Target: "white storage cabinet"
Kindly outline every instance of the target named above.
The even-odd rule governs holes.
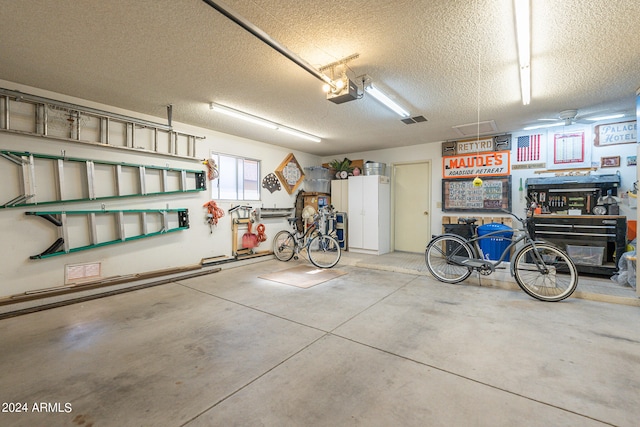
[[[331,203],[334,207],[337,212],[348,212],[348,180],[335,180],[335,179],[331,181]]]
[[[390,252],[390,185],[388,177],[380,175],[372,175],[368,176],[356,176],[348,178],[348,208],[349,228],[348,239],[349,251],[379,255]]]

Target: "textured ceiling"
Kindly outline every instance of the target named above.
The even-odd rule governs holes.
[[[579,109],[579,117],[608,112],[634,112],[635,92],[640,85],[640,2],[636,0],[532,0],[532,102],[527,107],[521,104],[512,0],[365,1],[227,0],[226,4],[316,68],[358,52],[360,57],[350,62],[347,74],[352,78],[367,73],[377,85],[399,100],[414,115],[424,115],[428,122],[406,125],[396,115],[369,97],[337,105],[326,100],[320,81],[200,0],[32,0],[28,1],[0,0],[0,79],[15,82],[155,116],[165,119],[166,105],[173,104],[173,120],[320,155],[329,155],[460,138],[452,126],[494,119],[499,132],[516,131],[542,118],[556,118],[561,110]],[[316,145],[209,111],[211,100],[320,136],[324,140]]]

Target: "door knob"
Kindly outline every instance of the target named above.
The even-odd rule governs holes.
[[[428,215],[428,211],[424,211],[423,213],[424,215]]]

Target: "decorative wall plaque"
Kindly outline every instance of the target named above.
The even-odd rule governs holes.
[[[291,152],[280,165],[276,168],[275,173],[289,194],[292,194],[302,182],[304,177],[303,170]]]
[[[271,173],[266,176],[265,177],[262,182],[262,187],[270,191],[270,193],[281,190],[281,186],[280,183],[278,179],[274,173]]]

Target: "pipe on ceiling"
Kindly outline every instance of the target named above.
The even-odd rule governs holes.
[[[269,35],[233,10],[222,2],[210,0],[202,0],[208,5],[219,12],[226,17],[237,24],[275,50],[318,79],[328,84],[335,89],[335,84],[331,78],[319,71],[303,59],[269,36]]]

